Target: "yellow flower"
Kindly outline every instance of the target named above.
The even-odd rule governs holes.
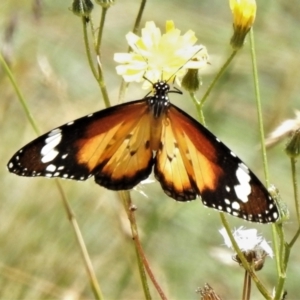
[[[148,88],[150,84],[147,80],[153,83],[159,80],[165,80],[171,82],[176,77],[177,83],[182,78],[188,69],[197,69],[201,68],[207,64],[208,55],[205,47],[201,45],[195,45],[197,39],[193,31],[189,30],[184,34],[180,36],[180,30],[176,29],[173,21],[166,21],[166,33],[162,34],[159,28],[152,21],[146,23],[145,28],[142,29],[140,37],[131,32],[126,35],[127,42],[131,48],[131,53],[115,53],[114,60],[121,64],[116,67],[117,73],[122,76],[126,82],[140,82],[144,80],[143,88]]]
[[[247,34],[251,28],[255,20],[256,14],[256,4],[255,0],[230,0],[230,7],[232,11],[234,20],[233,19],[234,34],[231,40],[231,44],[234,49],[237,50],[243,46],[245,38]]]

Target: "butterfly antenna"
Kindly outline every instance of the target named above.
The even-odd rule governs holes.
[[[167,83],[174,75],[174,77],[173,84],[175,80],[175,74],[177,73],[190,61],[202,50],[203,50],[203,47],[202,47],[196,51],[188,60],[173,73],[166,81]]]

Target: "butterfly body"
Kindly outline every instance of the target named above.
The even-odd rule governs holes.
[[[85,180],[91,176],[95,176],[95,182],[100,185],[112,190],[126,190],[132,188],[150,175],[153,169],[156,177],[166,194],[178,201],[187,201],[194,200],[199,195],[204,205],[226,212],[249,221],[267,223],[276,221],[279,216],[276,204],[266,189],[259,180],[238,157],[203,126],[179,108],[169,102],[168,95],[171,91],[169,85],[163,81],[153,84],[154,94],[143,99],[114,106],[68,123],[45,134],[30,143],[17,152],[11,159],[8,164],[9,171],[22,176],[35,176],[58,177],[77,180]]]

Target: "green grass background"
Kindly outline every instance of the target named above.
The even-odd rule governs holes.
[[[93,298],[80,253],[54,181],[43,178],[22,178],[6,171],[6,163],[17,150],[36,137],[2,68],[0,74],[0,140],[0,173],[1,179],[0,200],[0,299],[89,299]],[[72,1],[41,1],[41,7],[36,10],[36,1],[3,0],[0,4],[0,46],[8,56],[12,70],[41,131],[45,132],[64,123],[105,107],[99,89],[90,71],[85,54],[81,21],[68,10]],[[241,299],[244,272],[231,259],[232,253],[223,246],[223,241],[218,231],[221,227],[218,212],[204,208],[199,200],[184,204],[173,201],[164,194],[158,183],[140,186],[132,192],[133,201],[138,208],[136,214],[142,242],[153,271],[169,299],[200,299],[194,290],[208,281],[224,299]],[[117,194],[100,187],[92,179],[85,182],[61,181],[79,223],[101,287],[106,299],[144,299],[136,263],[134,249],[125,212]],[[300,4],[298,0],[283,1],[259,0],[255,29],[256,47],[265,127],[267,134],[282,121],[293,116],[299,105],[300,85],[300,64],[299,53],[300,43],[299,18]],[[263,174],[257,125],[249,43],[247,43],[209,97],[204,111],[208,127],[249,165],[261,179]],[[192,29],[201,43],[207,47],[211,62],[202,77],[203,85],[198,94],[200,98],[222,64],[231,52],[229,41],[232,34],[232,18],[227,1],[215,0],[206,1],[186,0],[160,1],[148,0],[142,24],[152,19],[164,30],[165,20],[172,19],[182,32]],[[112,104],[117,104],[120,79],[115,72],[114,52],[127,52],[125,34],[132,29],[140,1],[120,0],[109,10],[103,38],[102,59],[108,91]],[[283,151],[283,142],[268,151],[271,180],[279,189],[283,198],[290,207],[291,219],[285,226],[287,238],[291,238],[297,227],[294,210],[289,160]],[[298,299],[300,294],[299,277],[299,240],[292,251],[286,285],[289,299]],[[259,275],[271,291],[276,281],[275,260],[267,259],[266,265]],[[248,223],[228,216],[231,226],[257,227],[267,240],[271,240],[271,227]],[[195,117],[193,104],[185,91],[183,96],[171,95],[172,101]],[[146,92],[133,83],[126,94],[126,100],[141,99]],[[9,42],[5,42],[5,32],[12,21],[16,27]],[[101,11],[96,5],[94,19],[96,25]],[[262,299],[254,287],[252,299]],[[154,300],[159,298],[156,292],[151,288]],[[141,191],[149,197],[142,196]]]

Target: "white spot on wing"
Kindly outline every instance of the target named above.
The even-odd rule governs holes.
[[[49,131],[48,137],[55,136],[63,131],[59,128],[55,128],[57,129],[53,129],[50,133]]]
[[[235,152],[234,154],[231,150],[230,154],[234,157],[236,157]]]
[[[42,157],[41,161],[44,163],[46,163],[50,162],[58,155],[58,151],[54,150],[51,151]]]
[[[61,130],[59,129],[54,129],[48,134],[48,138],[46,138],[45,143],[46,143],[44,147],[41,150],[42,159],[40,160],[44,163],[46,163],[51,161],[57,156],[58,152],[55,148],[60,142],[62,138]]]
[[[244,170],[243,166],[245,166],[246,165],[241,166],[241,164],[240,164],[236,172],[236,176],[240,184],[235,186],[234,187],[238,199],[245,203],[248,201],[248,197],[251,192],[251,187],[250,182],[251,178],[249,174]]]
[[[225,198],[224,201],[227,205],[230,205],[231,201],[230,203],[230,200]]]
[[[46,171],[53,172],[56,170],[56,166],[52,164],[51,164],[46,167]]]
[[[238,202],[234,201],[234,203],[233,201],[231,205],[234,210],[240,210],[240,206]]]
[[[45,143],[46,143],[44,147],[42,148],[41,153],[42,155],[46,154],[57,146],[60,142],[62,138],[62,136],[60,132],[54,135],[50,135],[50,133],[48,138],[46,138]]]

